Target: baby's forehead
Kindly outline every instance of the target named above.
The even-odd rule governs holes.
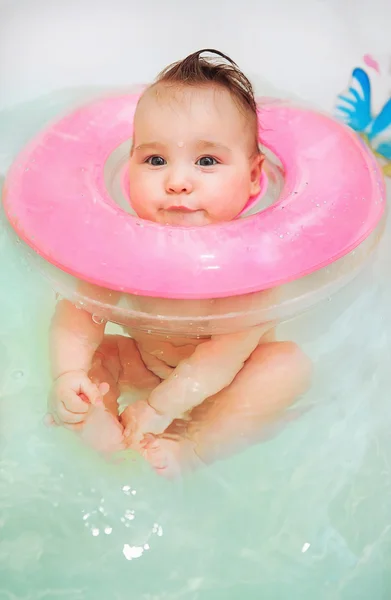
[[[194,139],[212,140],[225,146],[240,148],[245,152],[253,152],[257,134],[256,125],[232,97],[229,91],[219,86],[212,85],[204,86],[178,86],[162,84],[155,84],[144,92],[139,101],[134,118],[133,140],[135,144],[144,144],[153,141],[169,143],[188,140],[184,143],[194,143]]]
[[[174,84],[156,83],[151,86],[144,92],[139,101],[136,109],[135,118],[135,125],[139,122],[145,119],[150,119],[153,111],[173,116],[177,115],[178,113],[190,115],[195,112],[205,115],[205,119],[213,113],[215,117],[231,119],[243,121],[247,121],[246,115],[228,90],[220,86],[214,84],[189,86]]]

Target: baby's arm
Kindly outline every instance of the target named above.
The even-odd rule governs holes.
[[[105,324],[95,323],[92,319],[91,314],[84,310],[78,308],[67,300],[61,300],[56,306],[55,312],[51,323],[50,334],[51,368],[53,380],[68,372],[80,370],[88,372],[91,366],[93,356],[103,339],[105,328]]]
[[[131,443],[138,443],[145,433],[161,434],[175,418],[179,418],[230,384],[256,348],[267,327],[263,326],[227,335],[214,336],[207,342],[198,346],[190,357],[181,361],[168,378],[155,388],[150,395],[147,404],[136,404],[128,408],[129,414],[124,416],[126,420],[126,434],[130,439]]]
[[[49,410],[55,422],[73,425],[82,422],[89,408],[89,404],[95,404],[103,400],[104,391],[108,386],[99,387],[93,384],[88,376],[88,372],[91,368],[93,356],[103,339],[105,328],[105,323],[95,323],[90,313],[77,307],[67,300],[61,300],[56,306],[50,329],[50,342],[51,368],[53,384],[49,399]],[[83,284],[79,292],[95,299],[113,304],[118,300],[118,296],[112,292]]]

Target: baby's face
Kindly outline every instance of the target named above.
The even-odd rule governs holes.
[[[135,114],[133,147],[130,162],[130,195],[132,207],[139,217],[164,224],[176,226],[197,226],[232,220],[241,212],[250,197],[259,194],[262,157],[254,151],[254,134],[246,116],[240,110],[228,91],[215,87],[186,88],[174,89],[161,84],[148,90],[141,99]]]

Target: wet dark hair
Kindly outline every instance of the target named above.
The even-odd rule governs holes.
[[[211,84],[221,87],[229,91],[240,107],[250,118],[251,124],[254,128],[257,150],[258,148],[258,122],[257,107],[252,84],[230,57],[215,49],[203,49],[195,52],[185,58],[166,67],[156,78],[155,84],[177,84],[185,86],[197,86]],[[203,57],[204,52],[215,56]]]

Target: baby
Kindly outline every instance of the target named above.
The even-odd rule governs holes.
[[[129,331],[130,336],[105,335],[105,324],[95,323],[91,314],[62,299],[57,305],[51,328],[51,343],[53,384],[49,400],[49,411],[52,422],[76,431],[94,447],[106,451],[131,447],[143,454],[157,472],[168,477],[231,454],[261,439],[266,427],[275,423],[309,386],[311,368],[309,360],[293,342],[275,342],[275,331],[269,324],[230,334],[200,339],[152,336],[139,331]],[[237,218],[251,196],[259,194],[263,154],[259,151],[257,109],[251,84],[230,58],[214,50],[201,50],[166,68],[140,98],[134,118],[134,136],[130,159],[130,195],[132,207],[140,218],[173,226],[204,226]],[[117,293],[83,284],[85,294],[113,305],[121,299]],[[118,400],[120,396],[136,398],[119,416]],[[160,299],[140,299],[140,310],[155,303],[158,314]],[[213,58],[201,56],[206,52],[214,54]]]

